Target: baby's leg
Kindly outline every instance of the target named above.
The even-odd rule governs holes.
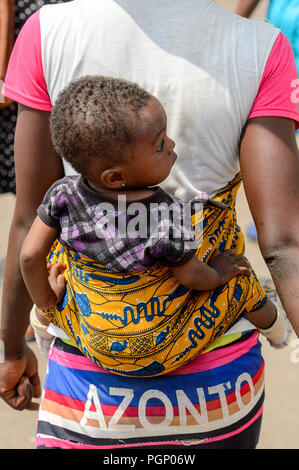
[[[264,306],[256,311],[250,312],[245,315],[245,318],[255,325],[259,329],[267,329],[271,327],[274,323],[277,317],[277,310],[275,305],[267,298]]]
[[[289,323],[283,310],[280,304],[274,303],[270,301],[268,297],[267,297],[265,305],[257,311],[250,312],[244,316],[245,318],[255,325],[259,330],[262,335],[266,337],[269,342],[273,347],[280,348],[286,346],[290,335],[291,331],[289,327]]]

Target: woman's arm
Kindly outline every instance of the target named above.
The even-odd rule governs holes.
[[[258,4],[260,0],[239,0],[237,4],[236,13],[241,16],[247,17],[248,18],[252,13]]]
[[[260,117],[249,120],[244,131],[240,147],[240,163],[245,192],[257,230],[259,246],[269,269],[281,301],[289,319],[297,335],[299,335],[299,296],[298,291],[299,279],[299,154],[295,134],[294,122],[290,119],[277,117]]]
[[[53,244],[57,237],[58,231],[56,228],[48,226],[37,216],[24,242],[21,250],[20,259],[21,270],[25,284],[35,305],[41,310],[50,308],[57,304],[61,299],[65,289],[66,282],[62,274],[57,273],[56,285],[51,285],[52,275],[49,280],[49,273],[47,267],[46,258]]]
[[[205,291],[212,290],[222,285],[223,285],[234,277],[241,274],[246,275],[250,275],[250,267],[246,258],[241,255],[236,255],[232,250],[228,250],[222,253],[217,251],[211,258],[208,264],[201,261],[194,255],[189,261],[184,264],[172,268],[173,274],[181,284],[190,289]]]
[[[49,129],[49,112],[40,111],[20,106],[15,135],[15,159],[17,194],[14,215],[10,230],[6,264],[6,268],[3,286],[0,338],[4,341],[5,354],[7,362],[5,365],[0,364],[0,394],[12,407],[17,407],[20,399],[16,386],[23,374],[33,382],[38,390],[38,381],[36,360],[31,350],[25,345],[24,338],[29,321],[29,314],[33,304],[25,285],[21,274],[19,261],[20,251],[24,240],[36,216],[36,211],[42,200],[47,189],[57,180],[64,176],[62,161],[55,152],[52,145]],[[32,399],[28,396],[22,405],[29,407]]]

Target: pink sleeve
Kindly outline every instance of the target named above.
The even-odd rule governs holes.
[[[39,12],[38,10],[26,22],[18,36],[16,41],[10,58],[7,72],[4,83],[3,92],[4,96],[24,105],[32,108],[44,111],[51,111],[52,107],[48,93],[43,71],[41,43],[41,36]]]
[[[295,120],[296,129],[299,129],[299,115],[298,98],[296,95],[296,89],[299,83],[297,70],[291,46],[287,38],[281,32],[277,38],[268,59],[260,85],[259,90],[252,108],[249,119],[257,117],[273,116],[289,118]]]

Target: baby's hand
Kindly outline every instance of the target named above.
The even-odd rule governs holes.
[[[59,303],[61,299],[62,299],[64,295],[67,282],[65,278],[61,273],[66,267],[66,265],[62,263],[59,263],[55,264],[46,266],[48,267],[49,278],[48,276],[49,283],[57,298],[57,303]]]
[[[212,268],[218,272],[219,276],[219,286],[224,284],[233,278],[238,275],[244,275],[249,276],[251,271],[250,265],[247,259],[242,255],[235,254],[233,250],[227,250],[221,253],[217,250],[212,256],[208,264]]]

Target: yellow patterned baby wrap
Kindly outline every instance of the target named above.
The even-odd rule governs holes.
[[[63,329],[75,345],[93,362],[111,372],[134,377],[148,377],[167,373],[184,365],[206,349],[217,338],[225,332],[228,328],[242,313],[256,310],[263,304],[265,295],[253,271],[250,277],[240,275],[221,287],[209,292],[192,291],[179,284],[169,268],[157,264],[147,271],[123,273],[112,272],[79,254],[65,249],[56,241],[49,256],[49,263],[61,262],[68,264],[64,274],[67,280],[67,288],[64,298],[56,307],[44,312],[49,321]],[[198,244],[197,256],[203,261],[207,261],[215,250],[234,249],[237,254],[244,253],[244,238],[236,221],[235,202],[241,179],[240,173],[222,190],[212,198],[227,205],[230,209],[222,210],[212,206],[205,207],[204,211],[195,214],[192,219]]]

